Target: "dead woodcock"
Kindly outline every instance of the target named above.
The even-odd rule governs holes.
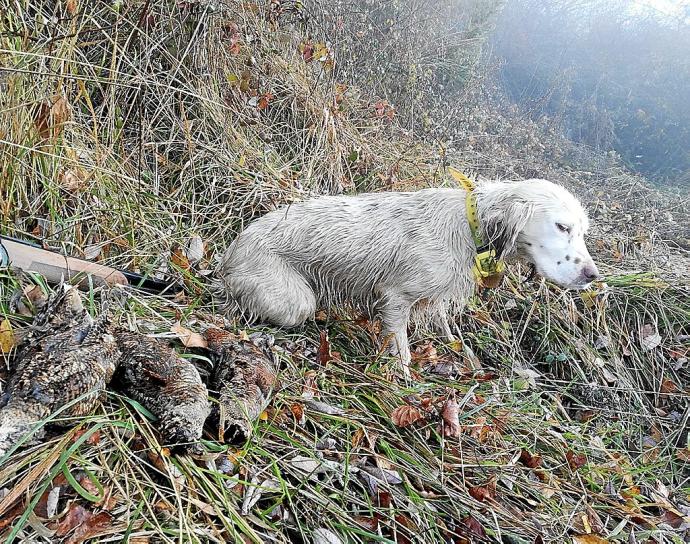
[[[43,425],[49,417],[58,424],[66,418],[86,415],[94,409],[107,385],[137,401],[158,418],[157,424],[165,444],[176,445],[189,450],[197,449],[204,425],[211,411],[207,388],[194,364],[178,355],[174,349],[155,339],[112,325],[107,309],[95,320],[86,312],[76,289],[62,286],[40,308],[31,325],[23,331],[4,394],[0,398],[0,457],[35,428],[31,440],[39,440],[44,434]],[[257,333],[251,338],[213,327],[205,334],[214,364],[210,384],[218,398],[211,419],[220,438],[249,438],[254,422],[266,407],[275,386],[277,365],[270,335]]]
[[[204,423],[210,412],[207,388],[203,383],[197,370],[191,362],[182,358],[171,348],[155,340],[133,332],[118,330],[115,335],[117,344],[122,353],[122,360],[114,379],[114,386],[130,397],[138,401],[158,418],[158,426],[166,443],[192,445],[201,438]]]
[[[214,370],[211,380],[210,388],[218,393],[218,403],[214,405],[211,419],[217,427],[219,438],[231,440],[236,437],[245,439],[250,436],[253,422],[257,419],[268,404],[276,384],[276,374],[277,366],[274,353],[270,350],[271,338],[266,335],[258,334],[251,338],[243,338],[226,330],[211,328],[205,332],[209,350],[214,354]]]
[[[84,309],[79,295],[74,288],[63,288],[51,297],[36,317],[21,341],[14,368],[8,381],[6,390],[0,399],[0,456],[4,455],[16,442],[40,422],[62,408],[59,418],[81,416],[90,413],[98,402],[118,363],[120,356],[106,312],[95,322]],[[44,434],[43,427],[39,426],[33,435],[33,440],[39,440]]]

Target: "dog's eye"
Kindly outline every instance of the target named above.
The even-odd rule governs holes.
[[[571,229],[572,228],[568,226],[560,223],[556,223],[557,228],[562,232],[566,233],[570,233]]]

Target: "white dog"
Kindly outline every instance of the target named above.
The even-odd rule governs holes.
[[[430,313],[436,326],[451,339],[452,335],[447,318],[448,308],[461,309],[473,291],[475,282],[472,270],[476,251],[466,213],[466,191],[459,189],[432,188],[413,192],[389,192],[348,196],[327,196],[293,204],[271,212],[249,225],[227,249],[219,271],[228,295],[246,315],[286,327],[297,326],[313,316],[319,305],[348,302],[367,309],[380,316],[385,334],[393,337],[392,351],[399,354],[406,373],[410,360],[407,327],[412,311],[421,308]],[[565,189],[549,181],[536,179],[520,182],[489,182],[478,185],[475,190],[478,221],[483,238],[491,241],[500,258],[521,257],[534,265],[540,274],[565,287],[582,289],[599,276],[598,271],[585,245],[584,236],[588,228],[588,218],[579,201]]]

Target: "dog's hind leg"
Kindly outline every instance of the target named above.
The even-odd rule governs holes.
[[[456,336],[453,333],[448,318],[448,314],[445,306],[441,303],[437,303],[433,310],[433,324],[437,334],[445,337],[448,342],[453,342],[457,340]]]
[[[301,274],[278,257],[269,253],[258,252],[253,255],[228,260],[223,271],[223,281],[230,296],[237,304],[242,312],[256,320],[265,320],[275,325],[287,327],[292,327],[302,324],[315,314],[317,302],[315,294],[312,288]]]

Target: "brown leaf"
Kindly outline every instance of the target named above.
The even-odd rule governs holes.
[[[359,516],[354,516],[353,521],[360,527],[370,532],[376,532],[378,529],[379,520],[377,517]]]
[[[540,467],[542,463],[542,458],[537,454],[533,455],[529,452],[523,448],[520,455],[520,461],[526,466],[533,469]]]
[[[61,132],[64,124],[69,118],[71,109],[65,97],[61,95],[56,95],[51,99],[50,104],[44,102],[38,105],[34,110],[34,123],[42,139],[57,138]]]
[[[573,536],[573,544],[606,544],[610,541],[596,535],[590,534],[585,535],[577,535]]]
[[[661,521],[666,524],[675,529],[681,529],[685,524],[687,528],[688,522],[684,517],[678,513],[665,509],[661,517]]]
[[[86,443],[90,445],[99,445],[101,436],[100,431],[95,431],[86,439]],[[88,431],[85,429],[79,429],[81,430],[76,430],[71,438],[71,442],[74,443],[82,436]]]
[[[387,491],[378,491],[374,501],[377,506],[383,509],[387,509],[391,507],[392,500],[392,496],[391,492]]]
[[[257,108],[260,111],[265,110],[268,106],[270,102],[270,101],[273,97],[272,93],[268,92],[261,95],[258,101]]]
[[[305,382],[302,391],[302,397],[307,398],[313,398],[319,396],[319,391],[317,381],[316,382],[317,375],[316,371],[311,370],[305,373]]]
[[[0,532],[12,524],[18,516],[19,517],[25,510],[25,504],[21,501],[16,504],[10,509],[4,512],[0,517]]]
[[[40,286],[36,285],[27,285],[24,289],[24,295],[31,304],[35,307],[39,308],[43,307],[48,298],[46,294],[43,291]]]
[[[431,342],[427,342],[426,344],[415,349],[415,351],[411,353],[411,358],[413,362],[423,364],[434,364],[438,362],[438,354],[436,349]]]
[[[459,406],[455,398],[449,398],[445,403],[443,407],[442,414],[444,424],[443,431],[444,436],[456,438],[460,436],[459,410]]]
[[[66,515],[59,523],[56,530],[56,535],[61,537],[65,535],[81,524],[93,515],[92,513],[76,502],[72,502]]]
[[[496,481],[497,480],[493,479],[484,486],[479,486],[469,487],[468,490],[469,494],[478,501],[485,502],[491,499],[494,499],[496,495]]]
[[[314,56],[314,44],[310,41],[301,43],[298,49],[302,56],[304,60],[308,63],[312,61]]]
[[[475,535],[481,538],[486,538],[486,533],[483,527],[480,522],[476,520],[473,516],[469,515],[461,520],[461,524],[465,526],[468,531],[471,535]]]
[[[676,453],[676,457],[680,460],[687,463],[690,463],[690,447],[686,447],[681,449],[682,448],[677,449]]]
[[[571,469],[576,470],[582,467],[587,464],[587,459],[585,455],[581,454],[576,454],[571,450],[566,451],[566,458]]]
[[[668,394],[669,393],[676,393],[680,390],[677,384],[672,380],[668,378],[663,378],[660,388],[660,392]]]
[[[191,268],[191,264],[185,253],[182,248],[177,247],[172,253],[171,256],[171,263],[176,266],[183,270],[188,270]]]
[[[362,428],[358,428],[353,434],[351,439],[352,449],[354,450],[358,448],[362,440],[365,436],[365,432]]]
[[[414,535],[418,534],[419,528],[411,519],[406,516],[402,514],[395,514],[395,523],[406,528]],[[397,530],[396,535],[396,542],[400,544],[411,544],[411,540],[403,533]]]
[[[78,10],[77,0],[66,0],[65,5],[65,9],[70,16],[75,16]]]
[[[333,355],[331,351],[330,344],[327,331],[320,331],[320,342],[319,347],[317,353],[316,360],[317,364],[324,365],[333,359]]]
[[[178,322],[171,328],[171,332],[175,333],[185,347],[199,347],[204,348],[208,347],[206,339],[201,335],[181,326],[180,322]]]
[[[16,342],[13,330],[10,321],[6,318],[0,322],[0,352],[5,353],[9,353],[15,345]]]
[[[71,537],[64,542],[64,544],[80,544],[87,540],[95,537],[104,533],[108,533],[112,526],[113,518],[111,514],[104,511],[102,511],[97,514],[92,514],[80,525],[76,529]]]
[[[410,405],[403,405],[398,407],[392,412],[391,417],[392,420],[395,425],[401,427],[406,427],[411,425],[418,421],[423,420],[423,417],[419,410],[415,407]]]
[[[36,106],[33,113],[34,120],[34,124],[40,136],[43,140],[47,140],[50,136],[50,107],[45,103],[41,103]]]
[[[291,405],[290,409],[294,417],[296,422],[300,425],[304,425],[306,421],[306,417],[304,413],[304,409],[302,404],[298,403],[295,403]]]

